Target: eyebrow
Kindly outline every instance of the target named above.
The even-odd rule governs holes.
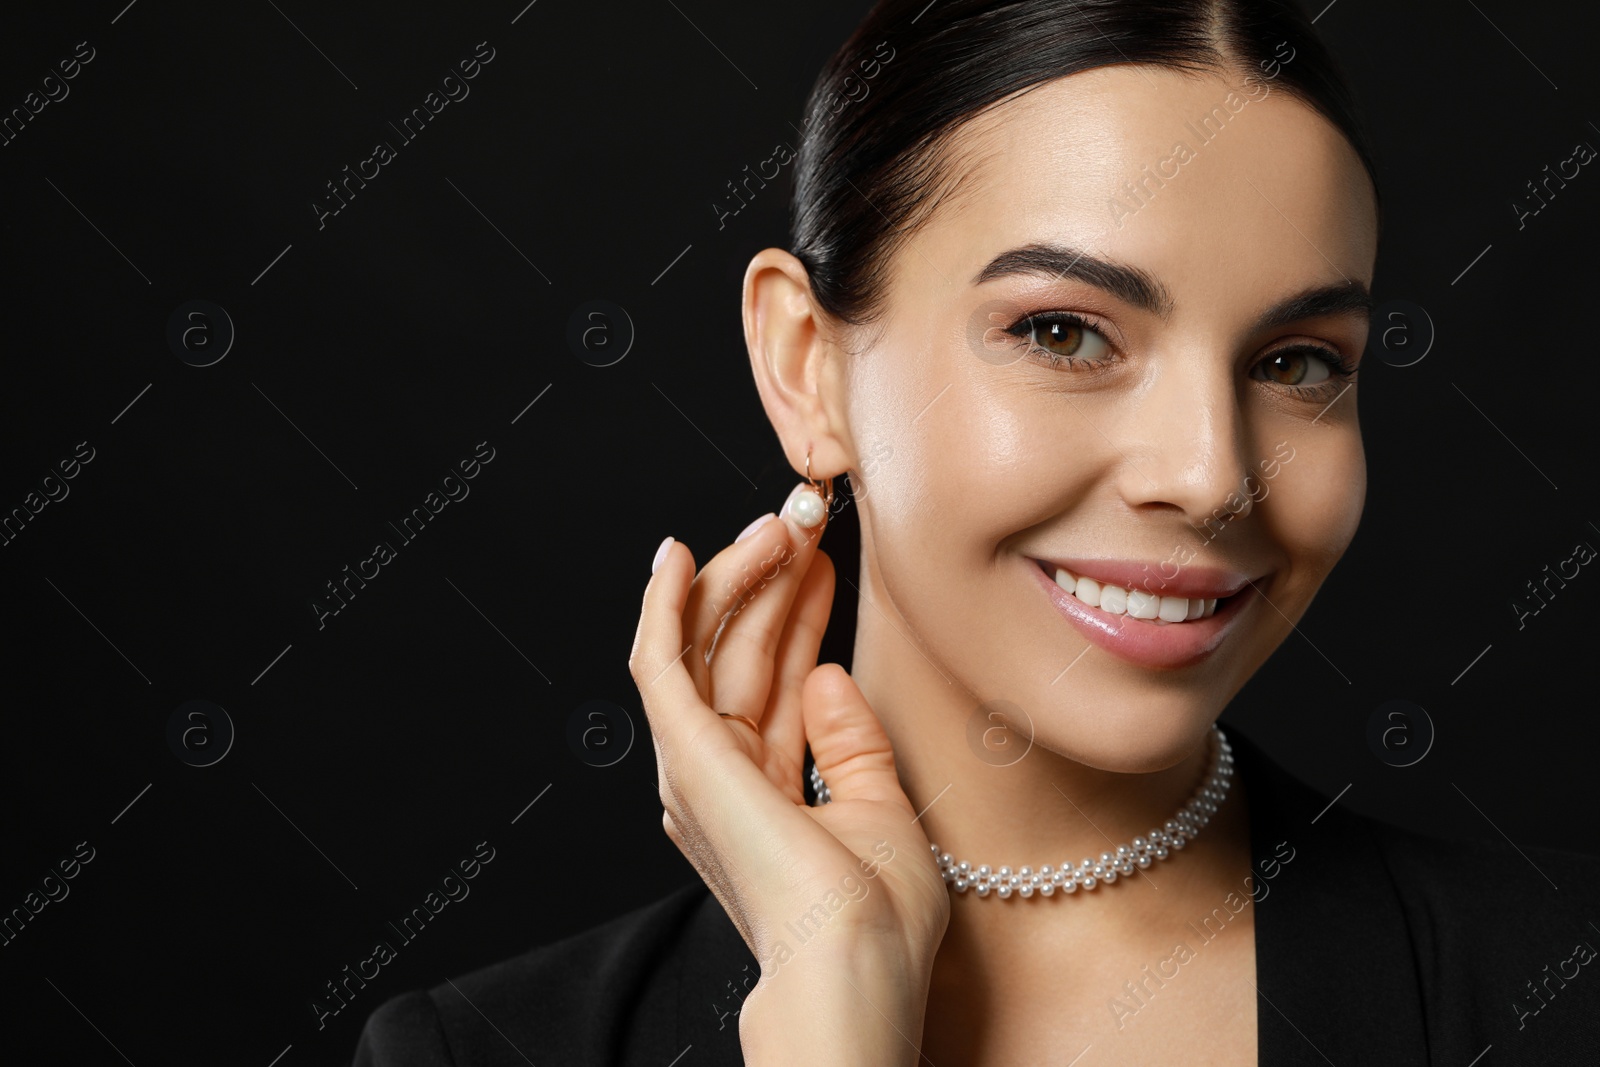
[[[1090,255],[1084,250],[1057,244],[1035,243],[1001,252],[982,268],[973,280],[973,286],[1004,276],[1030,275],[1054,278],[1071,277],[1095,286],[1128,304],[1166,319],[1176,306],[1170,292],[1157,278],[1138,268]],[[1281,301],[1264,311],[1253,324],[1252,331],[1269,329],[1305,319],[1327,315],[1358,314],[1369,318],[1376,302],[1361,282],[1348,278],[1343,282],[1310,288]]]
[[[1363,284],[1353,279],[1348,279],[1342,282],[1311,288],[1278,303],[1260,315],[1254,324],[1252,332],[1257,332],[1316,317],[1332,315],[1358,315],[1369,320],[1374,307],[1374,300]]]

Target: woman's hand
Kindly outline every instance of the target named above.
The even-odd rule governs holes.
[[[839,665],[815,663],[835,591],[832,561],[817,547],[823,525],[807,529],[793,520],[787,502],[782,516],[761,519],[695,575],[693,555],[681,542],[665,542],[647,589],[629,664],[651,725],[666,832],[705,880],[761,965],[762,978],[745,1002],[739,1025],[747,1061],[763,1065],[829,1054],[842,1063],[915,1062],[932,962],[949,918],[950,900],[913,807],[899,783],[889,739],[852,678]],[[828,805],[805,805],[801,771],[807,741],[832,796]],[[743,715],[759,724],[758,730],[719,713]]]

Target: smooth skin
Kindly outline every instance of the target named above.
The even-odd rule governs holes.
[[[813,663],[832,594],[833,568],[809,532],[784,519],[723,550],[697,577],[689,548],[673,543],[649,585],[630,664],[653,726],[667,832],[702,873],[764,967],[739,1021],[747,1063],[994,1064],[1023,1062],[1255,1064],[1254,905],[1239,910],[1216,940],[1202,943],[1189,925],[1251,894],[1248,792],[1241,781],[1197,840],[1167,863],[1089,894],[1033,900],[956,897],[940,883],[927,840],[973,863],[1035,865],[1094,855],[1166,821],[1201,780],[1208,727],[1299,621],[1357,530],[1367,484],[1354,385],[1332,378],[1316,348],[1359,364],[1369,324],[1359,309],[1254,329],[1261,312],[1305,290],[1354,280],[1370,288],[1377,250],[1375,198],[1358,156],[1333,125],[1268,82],[1120,64],[1057,79],[1016,97],[960,129],[951,150],[951,191],[925,227],[893,256],[884,317],[869,328],[844,328],[815,307],[802,264],[781,249],[763,249],[746,270],[743,312],[755,383],[792,466],[826,477],[849,471],[863,536],[854,670]],[[1090,644],[1060,616],[1028,572],[1031,557],[1114,557],[1163,562],[1185,545],[1191,562],[1243,571],[1261,591],[1222,646],[1191,666],[1160,671],[1132,664]],[[1171,307],[1149,312],[1079,277],[1016,274],[975,282],[982,267],[1007,249],[1050,241],[1144,271],[1164,289]],[[886,841],[894,854],[818,936],[769,969],[784,928]],[[968,744],[969,722],[994,699],[1020,707],[1033,733],[1025,757],[1001,767]],[[1194,155],[1118,226],[1109,204],[1184,140]],[[794,555],[722,628],[711,665],[702,657],[737,598],[728,586],[787,544]],[[818,809],[802,806],[799,767],[808,741],[836,800]],[[1193,951],[1176,976],[1136,1000],[1127,991],[1184,943]],[[1091,328],[1052,338],[1025,319],[1054,311],[1079,313]],[[1226,128],[1202,145],[1188,126],[1232,95]],[[1252,498],[1214,539],[1201,535],[1243,493]],[[1285,452],[1293,450],[1260,493],[1262,462]],[[716,711],[738,711],[762,723],[759,736]],[[998,329],[1022,320],[1033,346]],[[1052,364],[1045,349],[1089,364]]]

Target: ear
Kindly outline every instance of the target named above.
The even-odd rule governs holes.
[[[779,248],[766,248],[753,257],[744,277],[742,310],[744,330],[755,381],[767,415],[794,470],[804,474],[808,446],[811,450],[811,475],[818,479],[838,476],[854,466],[856,459],[844,415],[843,353],[822,311],[814,304],[805,267],[795,256]]]

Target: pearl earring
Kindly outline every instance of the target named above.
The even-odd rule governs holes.
[[[822,523],[833,499],[832,478],[819,482],[811,476],[811,446],[807,447],[805,479],[811,488],[795,494],[790,503],[790,516],[803,528],[813,528]]]

